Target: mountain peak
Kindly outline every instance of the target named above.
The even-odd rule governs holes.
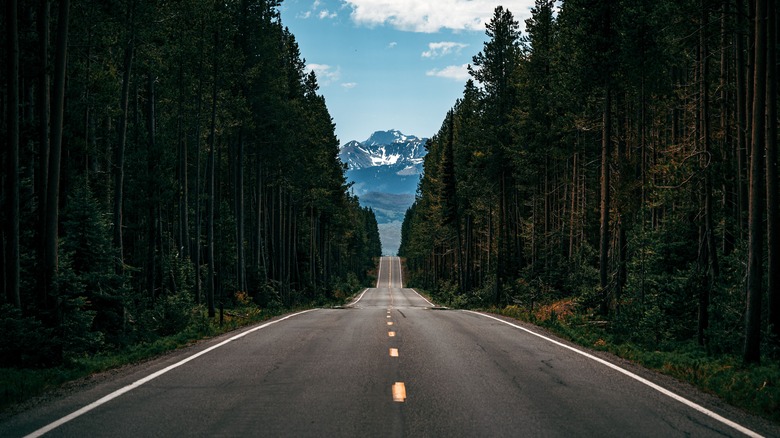
[[[397,143],[407,143],[407,142],[419,140],[416,136],[408,136],[397,130],[393,129],[386,131],[376,131],[362,144],[369,145],[377,145],[382,144],[387,145]]]
[[[342,146],[339,155],[340,159],[352,170],[380,166],[394,166],[402,168],[412,166],[421,167],[422,160],[427,151],[424,146],[427,139],[421,139],[412,135],[406,135],[395,129],[385,131],[376,131],[364,142],[350,141]]]
[[[352,193],[359,196],[361,205],[372,208],[376,214],[383,250],[389,254],[395,254],[400,244],[401,224],[404,214],[414,201],[418,183],[423,170],[423,163],[427,150],[425,146],[427,139],[404,134],[397,130],[375,131],[365,142],[351,141],[343,145],[339,153],[339,159],[349,167],[345,174],[351,184]]]

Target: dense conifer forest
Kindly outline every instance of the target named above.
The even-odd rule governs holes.
[[[582,327],[599,326],[616,341],[663,351],[692,343],[710,354],[734,355],[747,364],[778,357],[780,338],[780,256],[777,172],[777,12],[774,1],[714,0],[663,1],[537,0],[524,33],[511,12],[499,6],[487,27],[487,41],[470,66],[471,80],[431,141],[416,201],[405,217],[400,255],[405,257],[411,285],[425,289],[451,305],[518,309],[531,315],[544,304],[560,315],[573,313]]]
[[[345,299],[364,283],[381,251],[375,216],[348,193],[333,124],[313,73],[308,74],[294,37],[280,21],[278,0],[178,1],[115,0],[5,0],[0,17],[0,84],[2,192],[2,295],[0,299],[0,367],[56,365],[78,357],[155,339],[220,316],[224,308],[284,309]]]

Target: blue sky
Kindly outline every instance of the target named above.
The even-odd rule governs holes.
[[[406,134],[428,138],[437,132],[447,112],[461,95],[468,76],[466,66],[482,48],[486,39],[485,24],[491,17],[496,6],[500,4],[512,11],[523,27],[534,0],[501,1],[487,0],[285,0],[280,8],[283,23],[295,35],[308,68],[315,71],[342,144],[352,140],[365,141],[374,131],[396,129]]]

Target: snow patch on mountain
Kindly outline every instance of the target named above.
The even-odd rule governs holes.
[[[385,166],[400,166],[404,168],[410,165],[421,167],[424,157],[427,152],[425,148],[426,139],[404,134],[397,130],[379,131],[374,133],[364,142],[350,141],[342,146],[339,155],[343,163],[347,164],[349,170],[363,169],[368,167]]]
[[[427,150],[425,146],[427,139],[404,134],[397,130],[376,131],[365,141],[350,141],[341,147],[339,157],[347,166],[346,176],[351,185],[352,192],[360,198],[361,205],[372,208],[376,214],[384,255],[396,255],[400,241],[400,228],[405,213],[414,201],[418,183],[423,171],[423,163]]]

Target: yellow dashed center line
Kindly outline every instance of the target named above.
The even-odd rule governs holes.
[[[395,382],[392,388],[393,401],[398,402],[404,402],[406,397],[406,393],[405,386],[403,382]]]
[[[394,267],[392,261],[390,261],[387,266],[389,273],[387,285],[390,297],[390,306],[387,310],[386,320],[387,326],[392,326],[395,324],[391,320],[391,313],[394,303],[394,295],[392,289],[394,286]],[[393,401],[401,403],[405,402],[406,396],[406,390],[403,382],[395,382],[392,386],[392,393]],[[399,352],[398,348],[389,348],[389,357],[399,357]],[[388,337],[395,337],[397,333],[393,330],[388,330]]]

